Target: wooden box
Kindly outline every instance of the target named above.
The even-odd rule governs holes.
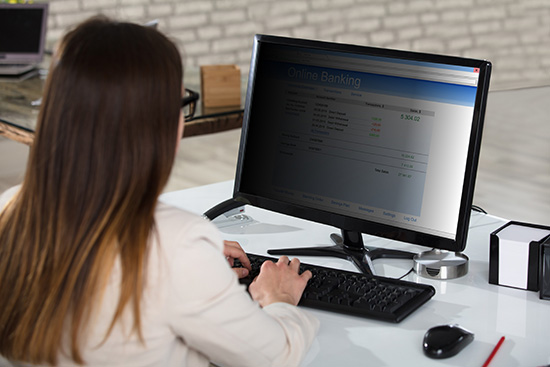
[[[200,67],[201,79],[201,97],[204,107],[240,106],[241,102],[241,81],[240,68],[236,65],[209,65]]]

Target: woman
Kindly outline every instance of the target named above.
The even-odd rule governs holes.
[[[249,267],[248,259],[238,244],[223,241],[214,226],[197,216],[157,202],[158,197],[167,181],[183,129],[183,118],[181,110],[182,68],[179,52],[169,40],[154,29],[94,17],[66,35],[49,74],[26,174],[21,187],[8,190],[0,199],[0,354],[15,364],[167,366],[206,366],[210,362],[241,366],[298,365],[313,340],[319,322],[295,306],[312,273],[298,274],[299,261],[283,257],[278,263],[265,263],[260,274],[250,288],[251,299],[226,260],[237,258]]]

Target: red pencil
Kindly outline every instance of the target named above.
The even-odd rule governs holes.
[[[505,338],[506,337],[502,336],[494,348],[489,356],[485,362],[482,367],[488,367],[491,361],[501,346],[505,339]]]

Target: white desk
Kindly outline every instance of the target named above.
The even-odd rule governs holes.
[[[407,276],[407,280],[434,285],[437,295],[399,324],[393,324],[309,309],[321,320],[320,331],[305,359],[303,366],[428,366],[482,366],[501,336],[505,336],[506,340],[492,361],[491,366],[540,366],[550,364],[550,301],[539,300],[538,293],[490,285],[488,279],[489,233],[506,223],[503,219],[477,213],[472,213],[468,242],[465,252],[470,258],[469,273],[462,278],[446,281],[438,281],[422,278],[413,273]],[[247,206],[246,214],[255,220],[245,227],[235,226],[221,229],[225,239],[238,241],[247,252],[266,255],[269,248],[318,245],[330,245],[329,233],[340,232],[335,228]],[[421,345],[425,331],[434,325],[457,323],[475,333],[475,340],[457,355],[448,359],[434,360],[424,356]],[[233,181],[219,183],[165,194],[160,197],[163,202],[200,214],[232,195]],[[407,272],[412,266],[412,260],[375,260],[375,267],[378,275],[397,277]],[[355,270],[347,261],[332,258],[300,257],[303,262]],[[381,246],[389,243],[391,247],[419,252],[425,248],[365,236],[365,243],[370,246]]]

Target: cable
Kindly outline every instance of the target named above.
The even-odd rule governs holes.
[[[487,211],[486,211],[482,208],[476,205],[472,205],[472,210],[483,213],[484,214],[488,214]]]
[[[402,277],[400,277],[396,279],[401,280],[411,273],[414,269],[413,266],[408,272],[401,276]]]

